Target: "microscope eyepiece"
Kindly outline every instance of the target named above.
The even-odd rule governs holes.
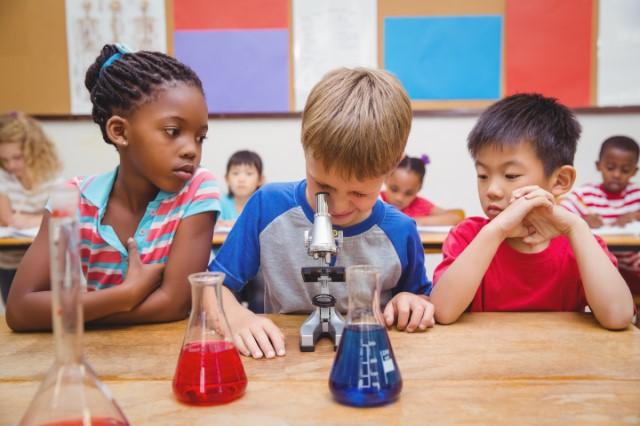
[[[316,216],[329,216],[327,197],[330,195],[326,192],[318,192],[316,195]]]

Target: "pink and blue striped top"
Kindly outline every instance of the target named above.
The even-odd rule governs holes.
[[[86,278],[88,291],[98,290],[121,284],[126,276],[128,264],[128,253],[126,247],[121,243],[112,227],[101,223],[106,210],[107,204],[117,173],[117,169],[104,174],[81,178],[73,178],[71,183],[79,188],[80,196],[79,208],[81,257],[83,272]],[[218,187],[211,172],[200,167],[194,175],[178,193],[159,192],[154,200],[149,203],[133,237],[136,241],[142,262],[146,264],[167,263],[173,238],[182,219],[204,212],[214,212],[219,215],[220,208]]]

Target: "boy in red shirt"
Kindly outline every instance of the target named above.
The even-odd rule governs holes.
[[[581,128],[571,111],[553,99],[534,94],[518,94],[506,98],[489,107],[481,116],[468,138],[468,148],[476,164],[479,199],[487,218],[474,217],[468,218],[451,231],[443,246],[444,259],[435,271],[432,301],[436,307],[435,319],[441,323],[453,323],[465,311],[583,311],[588,304],[601,326],[610,329],[624,329],[630,324],[634,313],[633,299],[628,288],[616,267],[616,260],[599,238],[594,237],[585,221],[556,204],[556,198],[570,190],[575,180],[574,155]]]

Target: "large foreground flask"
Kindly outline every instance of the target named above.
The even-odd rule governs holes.
[[[348,405],[361,407],[382,405],[396,400],[402,388],[402,380],[385,327],[382,321],[382,314],[380,310],[380,290],[379,269],[370,265],[356,265],[346,268],[346,280],[348,291],[348,318],[332,369],[329,382],[330,389],[336,401]]]
[[[225,274],[217,272],[192,273],[189,277],[192,293],[192,308],[188,323],[173,382],[173,391],[177,399],[187,404],[200,405],[211,405],[225,403],[239,398],[244,394],[247,384],[247,379],[223,309],[222,298],[222,287]]]
[[[81,297],[84,287],[81,268],[79,247],[78,194],[77,189],[64,186],[53,191],[50,198],[51,213],[49,226],[50,273],[52,304],[53,328],[56,356],[55,361],[30,404],[20,423],[22,425],[70,426],[74,425],[89,426],[117,426],[128,425],[127,421],[106,387],[101,382],[83,356],[82,336],[84,327]]]

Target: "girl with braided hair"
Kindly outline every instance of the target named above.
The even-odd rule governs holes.
[[[61,182],[59,175],[61,166],[54,145],[44,133],[39,123],[33,118],[21,112],[11,112],[0,116],[0,226],[8,226],[19,229],[37,228],[40,224],[48,194],[53,187]],[[3,302],[6,303],[10,286],[20,262],[25,252],[24,248],[14,250],[4,250],[0,252],[0,286]]]
[[[87,72],[85,84],[91,95],[93,120],[99,125],[104,141],[114,146],[119,156],[119,165],[109,173],[71,180],[80,192],[81,252],[82,267],[89,291],[83,294],[84,321],[102,324],[123,324],[170,321],[186,318],[190,308],[190,292],[187,280],[188,274],[206,270],[215,221],[219,210],[219,193],[211,172],[199,167],[202,146],[207,134],[208,113],[200,80],[189,67],[162,53],[142,51],[133,53],[118,45],[106,45]],[[9,326],[16,331],[51,328],[48,233],[49,213],[45,212],[40,230],[18,269],[8,300],[6,318]]]
[[[395,170],[385,179],[385,189],[381,194],[381,198],[415,220],[417,225],[427,226],[432,225],[454,225],[464,219],[464,213],[460,210],[447,210],[437,206],[425,198],[418,196],[418,192],[422,189],[427,164],[429,164],[429,158],[426,154],[419,158],[406,156],[402,159]]]

